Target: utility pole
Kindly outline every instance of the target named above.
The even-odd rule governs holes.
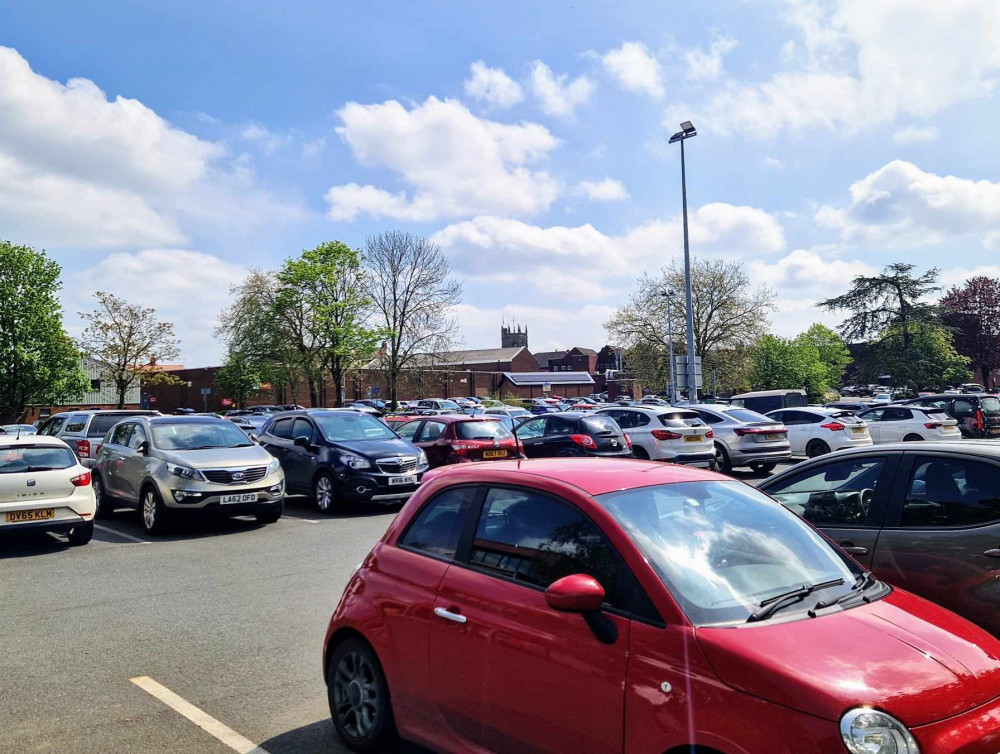
[[[698,134],[691,121],[684,121],[680,126],[682,130],[671,137],[669,144],[680,140],[681,146],[682,208],[683,224],[683,230],[687,337],[687,351],[686,360],[688,379],[689,402],[697,403],[696,356],[694,345],[694,330],[691,275],[686,188],[686,173],[684,141]]]

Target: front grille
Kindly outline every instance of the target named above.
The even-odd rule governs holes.
[[[411,472],[416,469],[417,463],[417,458],[412,456],[402,457],[385,458],[376,460],[376,464],[383,473],[396,474],[405,474]]]
[[[217,484],[244,484],[257,482],[265,477],[267,471],[266,467],[252,467],[243,469],[225,469],[205,470],[202,472],[208,481]]]

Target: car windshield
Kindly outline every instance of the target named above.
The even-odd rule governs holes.
[[[397,437],[395,433],[379,420],[367,414],[339,413],[330,412],[325,414],[317,414],[312,417],[320,429],[324,437],[331,442],[392,439]]]
[[[776,423],[778,420],[768,417],[748,409],[738,408],[734,408],[723,412],[728,416],[745,423]]]
[[[619,523],[694,624],[701,626],[743,622],[759,608],[761,602],[802,586],[844,579],[846,592],[862,570],[833,548],[818,532],[768,496],[740,482],[712,481],[658,485],[602,494],[595,498]]]
[[[993,397],[982,397],[980,400],[981,409],[985,415],[995,415],[1000,414],[1000,399]]]
[[[70,468],[76,464],[76,458],[68,447],[37,446],[18,446],[12,447],[0,448],[0,474],[9,474],[25,472],[32,472]]]
[[[488,421],[478,421],[458,422],[455,428],[456,436],[461,439],[472,440],[488,440],[513,438],[512,434],[501,421],[490,420]]]
[[[437,402],[440,404],[440,408],[445,409],[457,409],[459,408],[458,404],[454,401],[450,400],[441,400]]]
[[[253,446],[253,443],[248,441],[247,435],[230,422],[223,420],[216,421],[179,422],[160,422],[151,424],[153,443],[157,449],[180,451]]]

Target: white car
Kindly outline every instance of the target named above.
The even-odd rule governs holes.
[[[610,416],[629,437],[635,458],[715,468],[714,433],[695,411],[671,407],[637,405],[628,407],[617,406],[598,409],[595,414]]]
[[[938,441],[958,441],[963,438],[957,421],[941,409],[936,407],[925,407],[908,404],[873,408],[857,414],[858,418],[868,422],[872,441],[877,444],[905,441],[933,440]]]
[[[893,396],[889,393],[883,393],[878,393],[873,396],[871,403],[876,404],[888,404],[893,400]]]
[[[822,407],[800,407],[802,408],[781,409],[770,412],[765,415],[786,425],[792,455],[813,458],[837,450],[853,447],[871,446],[874,442],[869,432],[868,424],[849,411]]]
[[[66,532],[70,545],[84,545],[92,539],[97,504],[91,483],[91,471],[80,463],[76,455],[64,441],[58,438],[39,435],[17,437],[0,435],[0,533],[4,534],[28,530]]]

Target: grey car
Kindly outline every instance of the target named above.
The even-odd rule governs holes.
[[[274,523],[282,515],[285,492],[285,478],[280,463],[230,421],[209,416],[132,417],[117,424],[104,439],[93,474],[93,486],[98,505],[98,515],[102,515],[121,505],[140,509],[143,528],[150,534],[163,532],[171,519],[183,514],[255,515],[260,523]]]
[[[765,473],[773,470],[777,464],[791,459],[791,450],[787,428],[780,422],[746,408],[720,405],[690,404],[684,407],[695,411],[714,432],[714,439],[716,466],[721,472],[727,472],[736,467],[748,467],[757,473]]]
[[[1000,637],[1000,445],[987,440],[966,440],[960,443],[949,442],[897,443],[849,449],[801,463],[760,483],[758,487],[817,527],[879,579],[938,603]]]
[[[128,409],[113,409],[111,410],[83,410],[59,413],[50,417],[39,427],[38,434],[57,437],[65,441],[76,454],[83,465],[92,468],[96,462],[97,454],[102,439],[114,425],[125,419],[137,416],[160,416],[158,411]]]

